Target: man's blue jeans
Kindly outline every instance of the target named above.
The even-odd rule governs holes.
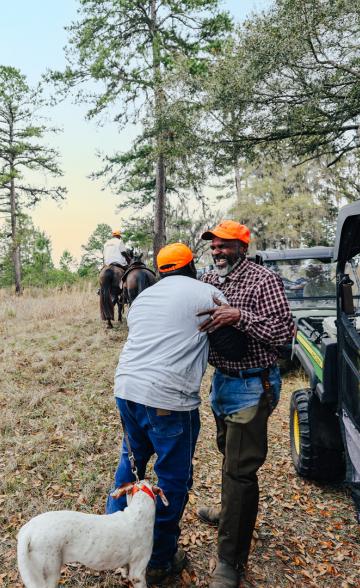
[[[188,492],[192,485],[192,460],[200,428],[199,410],[185,411],[173,411],[169,414],[159,415],[157,409],[137,403],[116,398],[118,408],[124,420],[130,443],[136,462],[140,479],[144,479],[147,464],[151,456],[155,453],[157,457],[154,468],[158,479],[158,483],[170,503],[166,508],[158,498],[154,532],[154,546],[149,566],[153,568],[161,568],[169,566],[173,557],[177,550],[178,539],[180,534],[179,523],[188,499]],[[119,462],[115,475],[115,487],[134,479],[129,462],[126,444],[124,439]],[[109,514],[124,509],[126,505],[126,498],[114,499],[109,494],[105,511]]]

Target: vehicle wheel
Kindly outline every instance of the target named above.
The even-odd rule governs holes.
[[[294,392],[291,399],[290,412],[290,435],[291,455],[296,471],[303,477],[321,482],[331,482],[343,479],[345,474],[345,467],[343,446],[338,418],[333,407],[322,404],[309,388]]]
[[[309,398],[311,394],[311,389],[304,389],[296,391],[292,394],[290,408],[290,443],[292,459],[296,470],[299,475],[307,478],[311,478],[311,461],[312,459],[311,450],[310,429],[309,416],[308,412],[309,408]]]

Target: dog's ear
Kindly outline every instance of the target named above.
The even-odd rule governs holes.
[[[152,485],[152,490],[154,494],[154,495],[158,495],[161,499],[163,503],[165,506],[169,506],[169,502],[166,497],[164,493],[161,488],[155,485],[153,487]]]
[[[128,482],[124,483],[119,487],[114,490],[110,495],[115,499],[119,498],[124,495],[131,492],[131,491],[134,486],[134,482]]]

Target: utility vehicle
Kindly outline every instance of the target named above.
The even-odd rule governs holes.
[[[293,392],[290,407],[290,437],[291,453],[295,469],[301,476],[321,482],[329,482],[346,478],[351,487],[357,511],[358,519],[360,523],[360,200],[343,208],[339,214],[334,248],[311,248],[304,250],[277,251],[281,256],[274,260],[273,252],[259,252],[260,261],[281,274],[297,326],[292,353],[297,357],[309,379],[309,387]]]

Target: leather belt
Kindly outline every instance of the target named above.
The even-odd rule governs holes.
[[[261,379],[264,395],[267,400],[268,404],[270,408],[270,413],[274,407],[274,399],[272,387],[269,379],[270,375],[270,369],[274,366],[270,366],[255,372],[250,373],[245,370],[227,370],[219,369],[223,374],[228,375],[232,377],[247,379],[253,377],[260,377]]]
[[[220,372],[231,377],[234,377],[246,379],[257,377],[263,378],[265,376],[269,377],[269,372],[272,366],[268,366],[270,367],[264,368],[255,372],[249,372],[246,370],[237,370],[218,368]]]

